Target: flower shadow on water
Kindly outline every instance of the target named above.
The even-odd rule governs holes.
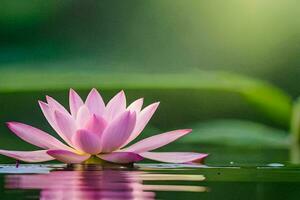
[[[95,166],[87,170],[79,166],[70,169],[56,170],[46,174],[33,174],[7,175],[5,179],[5,185],[7,189],[40,190],[40,199],[46,200],[79,199],[152,199],[156,198],[156,192],[161,191],[198,192],[203,192],[207,191],[207,187],[192,185],[177,185],[173,182],[180,181],[203,181],[205,178],[201,175],[169,174],[162,174],[154,172],[145,171],[104,169],[98,169]],[[170,184],[165,184],[168,180]]]

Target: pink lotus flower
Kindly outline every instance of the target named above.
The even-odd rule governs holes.
[[[146,158],[157,161],[173,163],[185,163],[189,162],[200,161],[208,155],[188,152],[150,152],[174,141],[179,138],[191,132],[191,129],[176,130],[160,134],[147,138],[129,146],[126,146],[136,138],[143,130],[158,107],[159,103],[154,103],[142,109],[143,100],[142,98],[135,101],[126,108],[126,97],[122,90],[109,101],[106,106],[101,96],[95,88],[91,90],[85,102],[83,102],[79,95],[71,89],[69,95],[70,113],[60,104],[52,98],[47,96],[47,103],[38,101],[42,111],[49,123],[66,144],[63,143],[54,137],[41,130],[25,124],[17,122],[7,122],[8,128],[23,140],[46,150],[28,151],[16,151],[0,150],[0,154],[27,162],[41,162],[55,159],[65,163],[81,163],[86,161],[92,156],[96,156],[102,160],[110,162],[123,164],[136,162]]]

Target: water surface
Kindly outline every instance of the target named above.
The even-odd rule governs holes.
[[[259,166],[240,166],[212,167],[201,165],[163,164],[139,164],[132,168],[119,167],[106,169],[93,165],[86,166],[82,165],[69,166],[62,164],[37,165],[21,164],[17,169],[15,165],[1,165],[0,168],[1,199],[42,199],[46,200],[79,199],[174,199],[253,199],[298,199],[300,195],[300,168],[297,166],[288,166],[278,163],[270,163],[270,164]]]

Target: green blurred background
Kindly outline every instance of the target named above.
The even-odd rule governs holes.
[[[25,122],[52,132],[38,108],[37,101],[47,94],[51,95],[67,105],[67,90],[71,87],[79,90],[81,95],[85,96],[90,88],[97,87],[107,100],[120,89],[124,88],[130,101],[141,96],[146,97],[146,104],[155,101],[161,101],[160,109],[153,119],[147,132],[157,133],[171,129],[192,127],[200,143],[235,145],[245,147],[254,146],[256,151],[268,144],[282,148],[286,143],[286,138],[282,139],[289,127],[289,108],[278,109],[284,113],[274,121],[269,115],[264,115],[235,90],[229,92],[222,87],[222,81],[219,87],[193,87],[193,82],[196,86],[216,71],[240,74],[266,80],[287,92],[293,98],[300,94],[299,80],[300,72],[300,2],[296,0],[230,0],[226,1],[192,0],[153,0],[149,1],[129,0],[92,1],[60,0],[45,1],[33,0],[24,1],[10,0],[1,0],[0,12],[0,114],[1,148],[14,149],[32,149],[31,145],[26,145],[9,132],[3,122],[13,120]],[[287,152],[271,157],[262,150],[261,154],[255,153],[248,158],[257,161],[263,157],[273,160],[287,160]],[[201,146],[196,142],[192,148],[189,144],[194,139],[187,139],[182,148],[208,152],[213,150]],[[230,76],[217,76],[208,80],[209,84],[223,80],[231,80]],[[235,159],[230,149],[226,159],[216,153],[215,161]],[[263,132],[264,143],[259,143],[261,135],[257,137],[253,136],[257,132]],[[269,132],[277,132],[277,136],[269,136]],[[239,81],[230,84],[239,87]],[[273,99],[271,94],[265,104]],[[211,140],[211,133],[218,134]],[[206,134],[206,139],[201,137],[201,133]],[[272,108],[276,112],[276,102]],[[276,141],[284,141],[277,145]],[[222,128],[210,129],[218,126]]]

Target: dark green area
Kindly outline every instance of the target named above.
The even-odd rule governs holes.
[[[299,1],[290,0],[280,1],[266,0],[262,1],[246,0],[210,1],[188,0],[160,0],[142,1],[138,0],[70,1],[48,0],[44,1],[30,0],[25,3],[17,0],[2,0],[0,8],[0,149],[21,150],[31,150],[36,148],[19,139],[4,126],[6,121],[19,121],[35,126],[52,134],[56,135],[47,123],[38,107],[37,100],[44,100],[47,94],[68,106],[68,88],[75,88],[83,98],[93,86],[99,89],[106,102],[119,90],[124,89],[129,102],[140,97],[145,97],[145,106],[156,101],[161,101],[159,109],[139,139],[174,129],[190,128],[194,130],[191,134],[160,150],[163,151],[192,151],[209,153],[206,163],[217,168],[190,170],[163,170],[158,172],[163,173],[203,174],[207,180],[203,182],[193,182],[175,181],[171,184],[199,186],[207,186],[211,192],[202,193],[182,192],[157,192],[157,199],[259,199],[299,199],[299,167],[288,165],[292,162],[300,162],[299,147],[292,145],[292,135],[295,141],[299,141],[299,105],[292,100],[299,96],[300,58]],[[4,189],[5,177],[0,175],[0,199],[38,198],[39,190]],[[267,166],[271,163],[281,163],[286,166],[278,168],[257,168],[257,166]],[[14,163],[14,160],[1,156],[0,163]],[[243,166],[243,169],[220,168],[220,166]],[[154,180],[154,184],[169,184]]]

